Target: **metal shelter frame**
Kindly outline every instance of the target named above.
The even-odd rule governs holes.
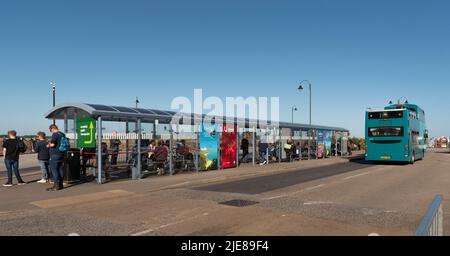
[[[278,135],[281,144],[281,129],[284,128],[294,130],[305,130],[310,132],[320,130],[329,130],[333,132],[350,132],[345,128],[315,125],[297,124],[286,122],[278,122],[274,123],[266,120],[244,119],[183,113],[153,109],[135,108],[119,106],[112,106],[96,104],[78,103],[66,103],[54,107],[45,115],[45,119],[64,120],[64,131],[68,133],[68,120],[73,120],[74,126],[74,139],[77,140],[77,119],[81,117],[89,117],[94,118],[97,122],[97,166],[98,170],[97,181],[100,185],[102,182],[102,146],[102,122],[108,121],[115,122],[126,122],[126,132],[129,133],[129,122],[136,122],[137,144],[137,163],[132,175],[133,179],[140,179],[142,176],[141,150],[142,132],[142,123],[152,123],[154,128],[153,132],[156,134],[156,124],[170,124],[174,117],[179,118],[181,125],[193,125],[196,140],[195,163],[196,169],[199,170],[199,155],[198,150],[200,129],[199,126],[206,117],[214,123],[232,123],[237,124],[237,149],[236,160],[238,167],[239,159],[239,128],[246,128],[253,133],[252,155],[253,165],[255,164],[256,146],[256,129],[263,129],[271,130]],[[169,172],[171,176],[173,172],[172,152],[173,150],[173,132],[171,124],[169,129],[170,137],[170,145]],[[191,119],[191,124],[186,124],[181,121]],[[220,159],[220,147],[219,154],[218,159]],[[281,152],[281,146],[278,150]],[[278,157],[281,159],[281,153]]]

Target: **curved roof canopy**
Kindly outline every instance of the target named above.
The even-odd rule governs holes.
[[[246,124],[246,127],[255,127],[259,128],[272,127],[271,122],[267,121],[258,122],[258,120],[229,118],[225,117],[218,117],[194,114],[182,114],[172,111],[167,111],[152,109],[134,108],[119,106],[110,106],[97,104],[77,103],[64,103],[53,108],[44,116],[48,119],[73,119],[81,117],[91,117],[96,118],[101,116],[103,121],[113,121],[118,122],[133,121],[139,119],[144,123],[153,123],[156,119],[160,123],[165,124],[169,124],[175,116],[191,118],[192,123],[196,120],[201,120],[205,118],[208,118],[214,121],[222,118],[224,122],[231,119],[234,122],[238,121]],[[284,122],[279,122],[278,126],[281,128],[302,129],[308,129],[311,127],[306,124],[295,124]],[[343,132],[349,132],[345,128],[314,125],[311,128],[316,129],[329,130]]]

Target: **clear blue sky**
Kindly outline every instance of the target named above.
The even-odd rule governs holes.
[[[313,82],[313,123],[348,127],[356,136],[363,136],[365,107],[382,107],[390,100],[405,96],[425,109],[431,135],[450,135],[450,32],[450,1],[375,0],[371,1],[322,0],[314,1],[215,1],[211,0],[199,1],[81,1],[29,1],[2,1],[0,12],[0,61],[1,111],[0,134],[14,128],[21,133],[33,133],[47,127],[48,123],[43,117],[51,105],[50,80],[56,80],[58,88],[58,102],[86,102],[132,106],[136,95],[140,96],[142,107],[169,109],[172,98],[178,96],[192,96],[193,88],[203,88],[206,96],[279,96],[281,101],[281,118],[290,121],[290,106],[294,104],[301,109],[296,114],[296,122],[307,122],[308,103],[306,92],[301,93],[296,90],[299,80],[308,79]]]

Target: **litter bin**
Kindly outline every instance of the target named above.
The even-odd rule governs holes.
[[[65,157],[63,169],[64,171],[64,182],[71,183],[80,181],[81,168],[80,159],[80,150],[78,149],[71,149],[66,152]]]

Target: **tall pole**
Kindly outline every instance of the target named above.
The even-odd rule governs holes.
[[[170,125],[169,131],[170,135],[169,146],[169,173],[171,177],[174,173],[173,162],[173,132],[172,125]]]
[[[309,95],[309,128],[308,135],[309,133],[308,144],[308,160],[310,159],[311,137],[312,139],[312,86],[310,81],[308,80],[304,80],[300,82],[299,90],[303,90],[304,89],[302,85],[303,82],[307,82],[308,83]]]
[[[312,126],[312,93],[311,84],[308,80],[309,88],[309,105],[310,103],[309,110],[309,124],[310,130],[311,132]],[[309,139],[308,148],[308,161],[310,158],[310,153],[309,153],[311,145],[311,141]],[[317,148],[317,145],[316,146]]]
[[[139,179],[141,178],[142,166],[142,154],[141,156],[142,150],[142,145],[141,147],[142,141],[142,133],[141,129],[142,127],[140,118],[138,118],[137,121],[137,133],[138,137],[137,148],[137,164],[136,169],[137,167],[137,173],[134,173],[132,178],[135,179]]]
[[[294,111],[297,111],[297,107],[293,106],[292,105],[291,112],[292,115],[291,120],[292,124],[294,124]]]
[[[140,104],[138,97],[136,97],[135,103],[135,107],[137,110],[138,107],[139,102]],[[135,131],[137,134],[138,130],[138,122],[136,122],[135,125]]]
[[[56,83],[53,81],[51,81],[50,84],[52,87],[52,91],[53,105],[52,103],[53,109],[56,105]],[[56,120],[54,118],[53,120],[53,124],[56,124]]]
[[[294,122],[294,107],[292,107],[291,110],[291,121],[293,125]]]
[[[310,102],[309,110],[310,114],[309,112],[309,124],[311,128],[312,124],[312,87],[310,82],[309,85],[309,104]]]
[[[252,163],[253,167],[255,165],[256,149],[256,127],[253,127],[252,140]]]
[[[106,164],[102,162],[102,153],[103,155],[102,148],[102,116],[98,116],[97,123],[97,168],[97,182],[98,184],[102,184],[102,175],[103,165]]]

